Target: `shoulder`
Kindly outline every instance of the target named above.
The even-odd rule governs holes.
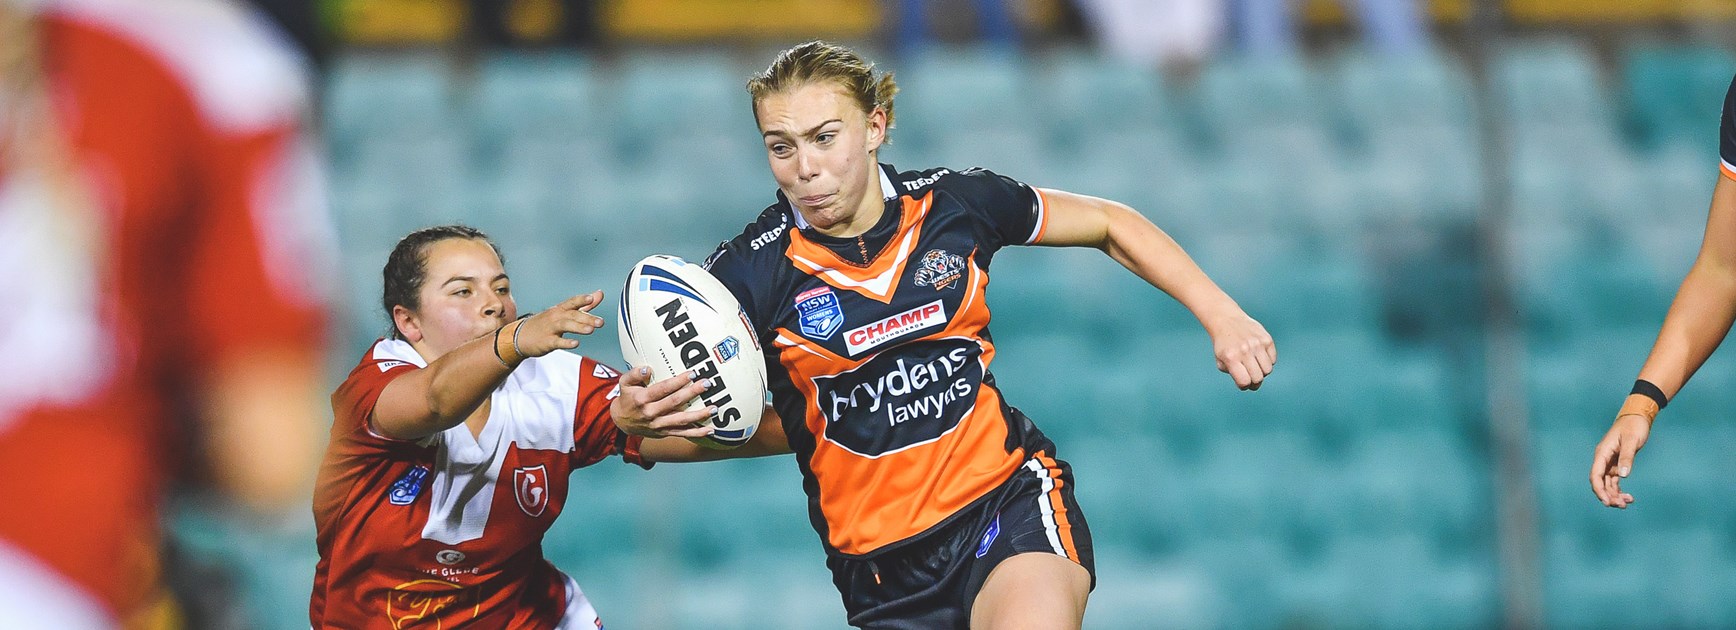
[[[371,344],[337,390],[338,396],[382,388],[384,384],[406,372],[425,367],[426,363],[410,344],[401,340],[381,339]]]
[[[293,46],[265,20],[239,3],[222,0],[154,0],[146,3],[127,0],[49,0],[46,11],[48,18],[80,31],[100,33],[120,40],[175,78],[205,120],[219,129],[239,133],[269,129],[297,121],[309,102],[310,68]]]
[[[704,262],[704,267],[715,275],[746,266],[751,267],[768,256],[777,257],[783,250],[782,245],[788,241],[793,225],[789,207],[781,202],[767,207],[735,237],[720,244],[717,248]]]
[[[930,191],[951,184],[949,180],[956,179],[956,170],[943,167],[936,167],[924,170],[903,171],[889,177],[893,187],[899,195],[919,198],[925,195]]]
[[[934,190],[969,201],[1028,190],[1028,186],[1018,181],[979,167],[972,167],[963,170],[941,167],[920,171],[905,171],[892,178],[893,185],[901,195],[919,198]]]
[[[407,341],[393,339],[380,339],[371,344],[356,367],[357,372],[366,367],[376,372],[387,372],[396,368],[407,368],[418,369],[426,367],[426,362]]]

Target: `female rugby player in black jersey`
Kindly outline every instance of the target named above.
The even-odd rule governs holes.
[[[1592,491],[1608,507],[1625,508],[1634,502],[1634,496],[1620,489],[1620,482],[1630,474],[1635,454],[1645,445],[1655,417],[1723,341],[1736,317],[1736,183],[1731,182],[1736,176],[1736,79],[1727,93],[1721,121],[1720,173],[1714,188],[1705,235],[1698,256],[1677,292],[1653,347],[1610,429],[1596,446],[1590,476]]]
[[[1056,190],[1038,189],[983,170],[898,172],[876,159],[893,121],[894,81],[846,48],[814,41],[783,52],[747,85],[778,189],[778,201],[709,259],[708,268],[738,297],[764,346],[774,407],[804,475],[812,523],[820,534],[852,625],[879,628],[1077,628],[1093,581],[1089,531],[1073,496],[1071,471],[1033,423],[1003,398],[988,368],[995,355],[984,297],[992,255],[1004,245],[1096,247],[1191,310],[1211,336],[1217,364],[1243,390],[1257,389],[1276,363],[1275,345],[1267,331],[1212,282],[1174,241],[1139,213],[1120,203]]]

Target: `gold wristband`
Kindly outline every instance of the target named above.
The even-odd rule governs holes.
[[[1656,402],[1649,397],[1641,394],[1629,394],[1618,413],[1618,418],[1629,415],[1636,415],[1643,416],[1649,425],[1653,423],[1660,409]]]
[[[497,329],[494,338],[494,352],[503,365],[509,369],[513,368],[524,360],[524,355],[517,350],[513,341],[517,329],[515,328],[510,335],[503,334],[508,327],[522,326],[523,320],[516,320]],[[508,353],[512,355],[512,360],[507,358]],[[502,337],[507,337],[503,341]]]

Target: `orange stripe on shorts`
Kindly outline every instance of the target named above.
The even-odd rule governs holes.
[[[1081,562],[1080,558],[1075,546],[1070,523],[1067,517],[1067,511],[1061,493],[1063,482],[1058,464],[1044,453],[1039,452],[1036,456],[1039,461],[1047,470],[1052,471],[1053,486],[1048,494],[1056,522],[1058,536],[1061,540],[1069,558],[1075,562]]]

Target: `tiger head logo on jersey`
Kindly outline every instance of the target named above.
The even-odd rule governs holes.
[[[840,329],[844,321],[844,314],[837,296],[829,287],[820,287],[803,292],[795,298],[794,307],[798,311],[800,329],[805,336],[817,340],[827,340]]]
[[[937,249],[927,251],[920,262],[920,267],[915,277],[917,286],[931,286],[937,291],[949,287],[959,280],[965,267],[965,261],[961,256]]]
[[[514,483],[515,495],[522,510],[533,518],[541,516],[549,502],[548,475],[545,464],[531,467],[521,467],[514,470]]]

